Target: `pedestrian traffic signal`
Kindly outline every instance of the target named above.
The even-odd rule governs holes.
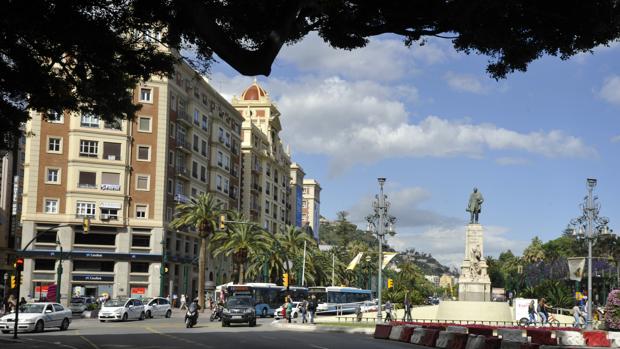
[[[13,274],[11,277],[11,288],[14,289],[15,289],[17,285],[16,282],[16,278]]]
[[[16,271],[23,271],[24,267],[24,259],[22,258],[17,258],[14,264],[14,267]]]
[[[88,234],[89,233],[90,225],[90,218],[87,216],[86,215],[83,219],[83,232],[84,234]]]
[[[289,284],[289,277],[288,273],[284,273],[282,277],[283,277],[283,286],[287,287]]]
[[[387,284],[388,289],[393,288],[394,284],[393,279],[389,278],[388,277]]]
[[[226,215],[221,214],[219,218],[219,229],[221,230],[225,230],[226,228]]]

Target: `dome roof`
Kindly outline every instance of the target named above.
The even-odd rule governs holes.
[[[249,87],[245,89],[241,96],[241,99],[246,101],[253,100],[258,101],[261,97],[265,97],[267,96],[267,92],[261,87],[257,84],[256,79],[255,79],[253,83]]]

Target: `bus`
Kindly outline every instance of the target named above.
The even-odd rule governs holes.
[[[371,291],[350,287],[338,287],[333,286],[329,287],[309,287],[309,296],[315,296],[318,304],[316,313],[319,314],[354,313],[358,305],[360,306],[364,304],[364,302],[371,301],[372,297]]]
[[[290,295],[293,301],[299,301],[308,297],[308,288],[302,287],[291,286],[287,289],[286,287],[277,285],[273,283],[256,283],[234,284],[231,283],[222,285],[216,287],[216,296],[220,300],[222,289],[225,290],[226,297],[237,295],[248,295],[253,297],[255,301],[255,305],[256,315],[262,317],[273,316],[276,309],[284,304],[287,295]]]

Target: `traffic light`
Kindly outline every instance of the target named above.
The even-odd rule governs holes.
[[[16,278],[13,274],[11,277],[11,288],[14,289],[15,289],[17,285],[16,282]]]
[[[284,273],[282,277],[283,277],[283,286],[287,287],[289,284],[289,277],[288,273]]]
[[[22,285],[23,283],[23,276],[20,272],[19,279],[19,285]]]
[[[84,234],[88,234],[90,229],[90,218],[87,216],[86,215],[83,219],[83,232]]]
[[[24,267],[24,259],[20,257],[21,258],[17,258],[15,263],[14,264],[15,270],[20,272],[23,271]]]
[[[164,273],[167,274],[168,274],[169,270],[168,266],[165,266],[164,269]]]
[[[220,215],[219,220],[219,229],[221,230],[225,230],[226,228],[226,215]]]
[[[393,279],[389,278],[388,277],[387,284],[388,289],[393,288],[394,286],[394,284]]]

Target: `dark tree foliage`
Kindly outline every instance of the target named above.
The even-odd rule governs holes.
[[[482,54],[489,57],[488,74],[500,79],[514,71],[525,71],[529,63],[543,55],[558,56],[563,59],[617,39],[620,32],[619,6],[617,0],[551,0],[547,1],[435,0],[410,1],[390,0],[373,1],[347,0],[275,0],[253,1],[180,0],[0,0],[0,123],[3,133],[14,132],[27,117],[27,110],[60,110],[93,112],[107,119],[133,116],[138,108],[131,103],[131,89],[137,82],[154,74],[166,74],[172,72],[175,56],[169,52],[181,52],[186,44],[198,54],[192,63],[204,73],[214,54],[244,75],[269,75],[274,61],[283,45],[296,43],[313,30],[334,48],[353,49],[365,46],[371,36],[391,33],[402,37],[405,45],[423,44],[428,37],[443,37],[451,41],[455,49],[461,52]],[[171,50],[158,50],[159,42]],[[149,35],[163,31],[163,36]]]

